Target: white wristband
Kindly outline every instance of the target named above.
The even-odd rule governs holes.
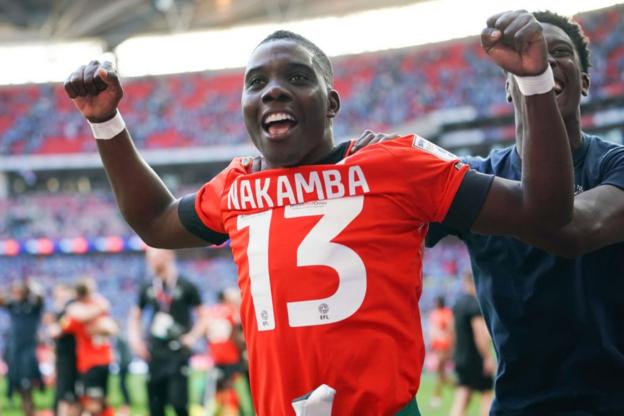
[[[549,64],[546,70],[541,75],[533,76],[527,76],[523,77],[514,75],[516,82],[521,93],[525,96],[543,94],[552,90],[555,87],[554,76],[551,68]]]
[[[118,109],[115,115],[112,119],[107,121],[99,123],[94,123],[88,122],[91,128],[93,135],[96,139],[104,140],[108,140],[113,138],[123,131],[127,127]]]

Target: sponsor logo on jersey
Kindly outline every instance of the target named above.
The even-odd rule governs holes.
[[[443,160],[448,160],[446,161],[457,159],[457,156],[437,145],[415,134],[412,142],[412,146],[423,150]]]
[[[303,204],[307,202],[361,195],[370,191],[366,178],[362,169],[359,165],[334,167],[329,169],[304,171],[278,175],[253,178],[244,178],[236,180],[231,186],[228,193],[227,204],[229,210],[269,209],[279,206]]]

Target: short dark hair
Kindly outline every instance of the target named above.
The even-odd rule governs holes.
[[[285,40],[294,42],[309,50],[313,55],[318,64],[321,69],[324,79],[330,87],[333,83],[333,68],[330,60],[326,54],[315,44],[306,38],[296,33],[285,30],[278,30],[268,36],[257,45],[259,46],[270,41],[281,40]]]
[[[92,280],[87,277],[83,277],[78,280],[74,285],[74,289],[76,293],[76,297],[79,299],[83,299],[87,297],[91,294],[92,290]]]
[[[544,23],[551,24],[560,28],[570,37],[578,53],[581,65],[582,71],[588,73],[591,66],[589,45],[590,41],[588,37],[585,34],[579,23],[569,18],[550,11],[541,11],[532,13],[539,22]]]

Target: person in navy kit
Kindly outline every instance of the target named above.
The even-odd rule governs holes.
[[[6,349],[8,372],[7,377],[8,381],[7,388],[10,398],[15,391],[20,394],[22,410],[24,415],[31,416],[35,414],[35,408],[33,398],[33,391],[35,387],[43,388],[43,381],[36,355],[36,350],[38,341],[37,336],[44,307],[43,289],[38,285],[25,281],[14,281],[10,286],[10,293],[6,294],[0,290],[0,307],[5,308],[8,313],[10,322]]]
[[[479,302],[494,342],[499,362],[495,384],[495,398],[490,415],[624,415],[624,147],[581,131],[580,99],[589,92],[589,43],[578,23],[550,12],[532,13],[543,26],[556,85],[557,102],[567,130],[573,155],[576,194],[572,222],[557,232],[537,238],[532,247],[513,237],[489,236],[455,230],[436,224],[430,227],[427,243],[430,247],[447,234],[455,234],[466,243],[471,259]],[[520,157],[525,127],[523,110],[514,78],[508,75],[506,83],[507,99],[515,105],[516,145],[492,151],[486,158],[468,157],[463,160],[477,171],[517,180],[522,176]]]

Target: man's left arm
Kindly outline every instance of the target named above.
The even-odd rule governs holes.
[[[612,148],[601,157],[597,164],[591,166],[598,174],[599,182],[595,187],[579,194],[575,197],[572,217],[572,221],[561,229],[551,233],[545,233],[536,245],[555,254],[566,257],[576,257],[612,244],[624,241],[624,146],[617,146]]]
[[[559,230],[536,237],[535,245],[545,250],[564,257],[574,257],[583,255],[609,245],[624,241],[624,190],[612,185],[601,185],[575,197],[572,222]]]
[[[199,339],[207,333],[206,324],[206,319],[204,316],[203,307],[202,309],[201,305],[194,308],[194,313],[195,319],[192,328],[186,333],[182,335],[181,340],[183,344],[189,348],[192,348]]]

